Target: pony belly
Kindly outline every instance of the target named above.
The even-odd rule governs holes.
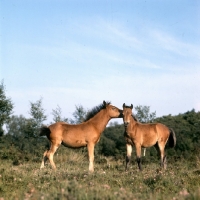
[[[76,140],[72,142],[62,141],[62,143],[65,147],[76,148],[88,146],[86,145],[88,144],[84,141],[80,140]]]
[[[143,144],[142,142],[141,146],[146,148],[149,147],[154,146],[156,144],[157,140],[152,139],[154,140],[143,141]]]
[[[146,148],[154,146],[156,144],[142,144],[141,147]]]

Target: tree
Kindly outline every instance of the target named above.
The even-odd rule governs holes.
[[[28,135],[32,135],[33,133],[33,136],[37,135],[37,133],[42,125],[43,121],[44,121],[48,118],[47,117],[44,112],[46,111],[42,108],[42,98],[39,99],[39,100],[34,103],[30,102],[30,106],[31,106],[29,114],[31,115],[31,117],[28,124],[27,125],[28,127],[27,132],[28,130]]]
[[[83,107],[82,105],[77,105],[79,106],[76,105],[75,107],[76,109],[73,114],[74,120],[72,119],[70,119],[70,123],[74,124],[78,124],[83,122],[86,116],[87,112]]]
[[[53,119],[54,122],[65,121],[63,122],[68,122],[68,119],[67,118],[63,118],[61,114],[62,114],[61,108],[60,108],[58,104],[55,110],[54,108],[52,111]]]
[[[136,117],[140,122],[147,123],[153,122],[156,117],[156,111],[151,113],[150,112],[150,106],[142,106],[140,105],[135,107],[136,113],[135,117],[136,115]]]
[[[11,117],[7,124],[6,123],[7,134],[9,134],[13,136],[18,137],[22,135],[24,135],[24,131],[25,131],[27,125],[27,121],[28,121],[25,117],[21,115],[19,116],[14,115],[12,116]]]
[[[110,139],[105,137],[106,136],[102,136],[101,141],[100,139],[100,143],[98,147],[98,153],[102,154],[106,156],[114,156],[115,154],[116,149],[116,145],[114,141]]]
[[[13,104],[10,98],[6,97],[5,91],[5,87],[3,83],[3,80],[2,83],[0,85],[0,136],[2,136],[4,132],[3,129],[3,125],[9,120],[11,113],[12,115]]]

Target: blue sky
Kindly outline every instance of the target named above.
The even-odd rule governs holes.
[[[62,115],[69,118],[75,109],[75,105],[81,105],[88,110],[105,100],[111,101],[113,105],[121,108],[123,103],[129,104],[150,106],[152,112],[156,110],[157,116],[161,116],[170,114],[175,115],[194,109],[200,112],[200,7],[200,3],[196,0],[176,0],[126,1],[103,0],[95,1],[41,0],[0,0],[0,78],[6,86],[6,94],[12,99],[15,106],[14,114],[27,116],[31,103],[43,98],[43,105],[49,120],[52,118],[51,113],[58,105],[62,108]]]

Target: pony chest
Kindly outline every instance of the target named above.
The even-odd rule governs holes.
[[[132,136],[134,135],[129,132],[125,131],[124,134],[124,138],[125,136],[126,143],[133,145],[134,143],[135,138]]]
[[[136,135],[138,135],[136,130],[134,129],[130,129],[132,130],[127,129],[126,131],[125,129],[124,136],[127,138],[132,138],[132,139],[136,137],[138,136]]]

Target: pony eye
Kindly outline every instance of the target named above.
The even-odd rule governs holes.
[[[113,107],[111,108],[114,110],[117,108]]]

